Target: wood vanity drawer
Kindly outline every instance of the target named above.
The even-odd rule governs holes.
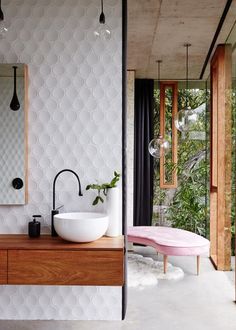
[[[122,286],[124,281],[123,274],[123,250],[105,251],[81,251],[43,250],[8,250],[8,284],[64,285],[95,285],[118,286]]]
[[[7,284],[7,251],[5,250],[0,250],[0,284]]]

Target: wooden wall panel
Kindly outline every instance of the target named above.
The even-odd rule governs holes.
[[[219,63],[215,61],[212,65],[211,80],[212,84],[211,90],[212,88],[211,95],[211,106],[212,111],[211,116],[211,177],[211,183],[210,183],[212,188],[217,187],[217,148],[218,141],[217,136],[218,136],[217,132],[218,122],[218,113],[217,108],[218,110],[218,70],[217,63]]]
[[[231,88],[231,45],[220,45],[218,46],[211,62],[211,169],[210,192],[210,228],[211,250],[211,256],[218,270],[230,270],[231,266],[231,178],[231,165],[232,167],[231,150],[232,147],[231,142],[231,104],[230,100]]]
[[[7,284],[7,252],[6,250],[4,251],[5,250],[0,250],[0,284]]]
[[[210,255],[213,262],[216,268],[217,262],[217,192],[213,191],[211,191],[210,196],[210,244]]]

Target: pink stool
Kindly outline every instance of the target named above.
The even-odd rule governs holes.
[[[127,233],[129,242],[136,243],[155,248],[157,252],[163,254],[164,258],[164,274],[167,270],[168,255],[177,256],[197,256],[197,273],[199,276],[200,264],[200,255],[209,255],[210,241],[194,233],[185,230],[174,228],[169,227],[147,226],[137,226],[133,227],[128,227],[128,231]]]

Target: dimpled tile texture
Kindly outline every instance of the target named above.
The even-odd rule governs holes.
[[[21,106],[18,111],[13,111],[9,108],[13,93],[13,77],[0,77],[0,153],[1,157],[0,158],[0,204],[25,204],[25,191],[24,187],[18,190],[14,189],[12,185],[12,179],[19,177],[24,181],[25,173],[24,174],[25,165],[24,142],[24,81],[22,77],[17,77],[17,95]]]
[[[0,207],[0,233],[27,233],[27,224],[33,214],[38,213],[43,216],[42,225],[44,232],[49,232],[51,206],[52,202],[52,184],[55,173],[64,168],[71,168],[79,174],[83,189],[84,197],[77,197],[77,182],[71,174],[64,173],[57,183],[57,205],[64,204],[64,211],[83,210],[91,210],[91,205],[94,195],[91,191],[84,191],[89,182],[110,180],[114,169],[121,171],[121,141],[122,73],[121,0],[105,0],[105,10],[107,21],[112,30],[112,38],[108,43],[94,39],[93,30],[96,26],[100,9],[100,0],[2,0],[6,23],[10,24],[7,38],[0,41],[0,63],[28,63],[29,73],[29,202],[26,206]],[[94,287],[0,286],[0,319],[121,319],[121,287]]]

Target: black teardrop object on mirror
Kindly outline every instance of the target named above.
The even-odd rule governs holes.
[[[10,104],[10,109],[14,111],[16,111],[20,109],[20,105],[16,92],[15,94],[14,92],[13,97]]]
[[[10,105],[10,109],[14,111],[16,111],[20,109],[20,103],[17,95],[16,88],[16,72],[17,66],[13,66],[14,74],[14,88],[13,95]]]

